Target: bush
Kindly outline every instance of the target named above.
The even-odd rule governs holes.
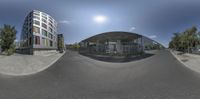
[[[10,56],[11,55],[15,52],[15,46],[14,45],[10,45],[12,46],[4,52],[6,52],[6,55]]]

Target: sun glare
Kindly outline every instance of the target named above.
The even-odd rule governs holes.
[[[96,22],[102,24],[100,23],[105,23],[107,20],[106,16],[98,15],[100,16],[95,16],[93,20]]]

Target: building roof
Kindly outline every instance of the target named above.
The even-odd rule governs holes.
[[[109,32],[98,34],[89,38],[86,39],[81,42],[96,42],[98,40],[99,41],[103,41],[101,42],[105,41],[110,40],[108,41],[121,40],[127,40],[125,41],[129,40],[133,40],[139,38],[143,37],[142,36],[138,34],[129,32],[116,31],[112,32]]]

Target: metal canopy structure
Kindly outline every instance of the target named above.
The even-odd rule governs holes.
[[[114,41],[118,40],[125,41],[129,41],[143,37],[140,35],[135,33],[125,32],[119,32],[115,31],[117,32],[108,32],[100,34],[98,34],[82,41],[80,42],[97,42],[97,41],[101,42],[105,42],[109,40],[110,41]]]
[[[121,55],[135,55],[139,54],[143,52],[142,40],[142,36],[138,34],[134,33],[126,32],[121,32],[116,31],[112,32],[108,32],[96,35],[86,39],[80,42],[81,48],[80,52],[81,51],[83,53],[98,54]]]

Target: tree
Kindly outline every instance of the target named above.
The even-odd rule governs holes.
[[[195,47],[196,45],[193,43],[198,41],[197,34],[197,29],[194,25],[193,27],[188,29],[183,33],[184,37],[183,37],[186,44],[185,46],[187,47],[187,52],[189,53],[191,49]]]
[[[16,38],[16,34],[17,32],[14,26],[8,25],[4,25],[4,26],[0,31],[1,37],[0,35],[1,39],[1,43],[2,51],[6,52],[7,55],[10,55],[14,53],[15,48],[14,41]]]
[[[179,33],[174,33],[174,35],[171,42],[170,43],[170,47],[171,47],[176,50],[179,50],[180,48],[179,43],[180,45],[181,40],[180,42],[181,38],[181,34]]]
[[[173,49],[178,50],[185,51],[185,52],[187,51],[188,53],[193,49],[199,44],[200,44],[200,43],[199,39],[197,35],[198,35],[197,30],[197,29],[194,25],[193,27],[185,30],[184,32],[180,33],[174,33],[174,37],[173,35],[172,39],[169,44],[169,47]]]
[[[74,50],[79,50],[80,49],[80,45],[77,43],[75,43],[71,45],[71,49]]]

